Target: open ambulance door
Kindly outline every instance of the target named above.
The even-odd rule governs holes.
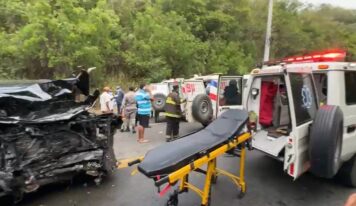
[[[216,105],[216,110],[215,117],[219,116],[221,114],[227,110],[232,109],[241,109],[243,108],[242,104],[243,90],[244,92],[243,81],[243,77],[241,76],[219,76],[217,88]]]
[[[314,82],[310,67],[303,67],[295,65],[287,65],[285,75],[288,97],[290,105],[290,112],[292,127],[292,129],[287,140],[285,149],[284,166],[284,170],[295,179],[309,169],[310,165],[308,151],[310,128],[318,108],[318,101]]]

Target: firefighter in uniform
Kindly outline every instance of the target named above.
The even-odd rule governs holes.
[[[167,134],[166,141],[168,142],[173,140],[178,137],[179,133],[179,124],[181,117],[182,113],[180,105],[181,101],[179,95],[179,86],[174,84],[172,92],[167,96],[165,107],[165,113],[167,125],[166,130],[166,136]]]

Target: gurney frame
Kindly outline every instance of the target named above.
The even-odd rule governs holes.
[[[235,184],[240,190],[238,197],[242,198],[246,192],[245,173],[246,142],[248,142],[251,137],[251,133],[244,133],[238,136],[237,136],[228,142],[214,150],[207,153],[207,154],[191,163],[169,174],[161,179],[155,178],[155,184],[159,189],[163,184],[168,183],[172,186],[177,184],[179,182],[178,188],[170,197],[167,203],[167,206],[178,206],[178,195],[184,192],[191,190],[198,194],[201,198],[201,206],[209,206],[211,197],[211,187],[212,183],[216,183],[218,175],[223,175],[229,177]],[[238,176],[235,175],[221,169],[217,168],[217,157],[226,153],[233,150],[238,147],[241,149],[240,153],[239,172]],[[204,187],[202,190],[195,186],[190,183],[188,177],[190,172],[194,171],[205,174],[205,182]],[[200,169],[203,165],[207,164],[207,171]]]

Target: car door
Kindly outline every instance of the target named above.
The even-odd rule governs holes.
[[[219,116],[221,114],[225,111],[229,109],[242,109],[242,100],[244,88],[243,83],[243,77],[241,76],[219,76],[219,77],[217,85],[216,106],[216,110],[215,117]],[[211,91],[210,94],[212,93]]]
[[[292,65],[288,65],[292,68],[287,68],[285,75],[287,89],[290,106],[290,113],[292,125],[292,131],[290,134],[286,143],[284,163],[284,168],[288,174],[296,179],[302,174],[310,168],[308,151],[310,127],[316,114],[318,107],[318,99],[313,77],[311,71],[311,67],[305,67]]]

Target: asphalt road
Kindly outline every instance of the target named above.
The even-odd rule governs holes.
[[[346,199],[351,193],[356,192],[356,189],[348,188],[340,184],[335,180],[329,180],[317,178],[310,174],[306,174],[295,181],[283,172],[281,163],[266,156],[257,151],[249,151],[247,154],[246,167],[247,195],[242,199],[236,199],[237,189],[226,177],[219,177],[217,184],[213,186],[212,193],[212,206],[229,206],[233,205],[246,206],[297,206],[304,205],[323,206],[328,205],[339,206],[343,206]],[[27,195],[19,205],[24,206],[132,206],[164,206],[167,196],[161,198],[157,195],[157,191],[153,184],[153,181],[140,174],[132,175],[132,168],[119,169],[111,176],[104,180],[102,184],[97,186],[89,179],[77,179],[70,183],[52,185],[41,188],[38,192]],[[129,133],[117,133],[115,139],[115,152],[118,159],[125,159],[144,155],[146,151],[160,144],[164,143],[164,135],[165,123],[153,125],[147,132],[146,136],[151,142],[147,144],[140,144],[136,142],[136,136]],[[218,166],[224,169],[232,172],[237,170],[238,159],[224,156],[218,159]],[[200,200],[195,193],[190,192],[179,196],[179,203],[184,206],[195,205],[200,205]],[[181,134],[189,133],[200,128],[200,125],[195,124],[181,123]],[[201,187],[204,181],[203,175],[193,173],[190,177],[191,182]],[[0,202],[1,206],[10,204],[3,199]]]

